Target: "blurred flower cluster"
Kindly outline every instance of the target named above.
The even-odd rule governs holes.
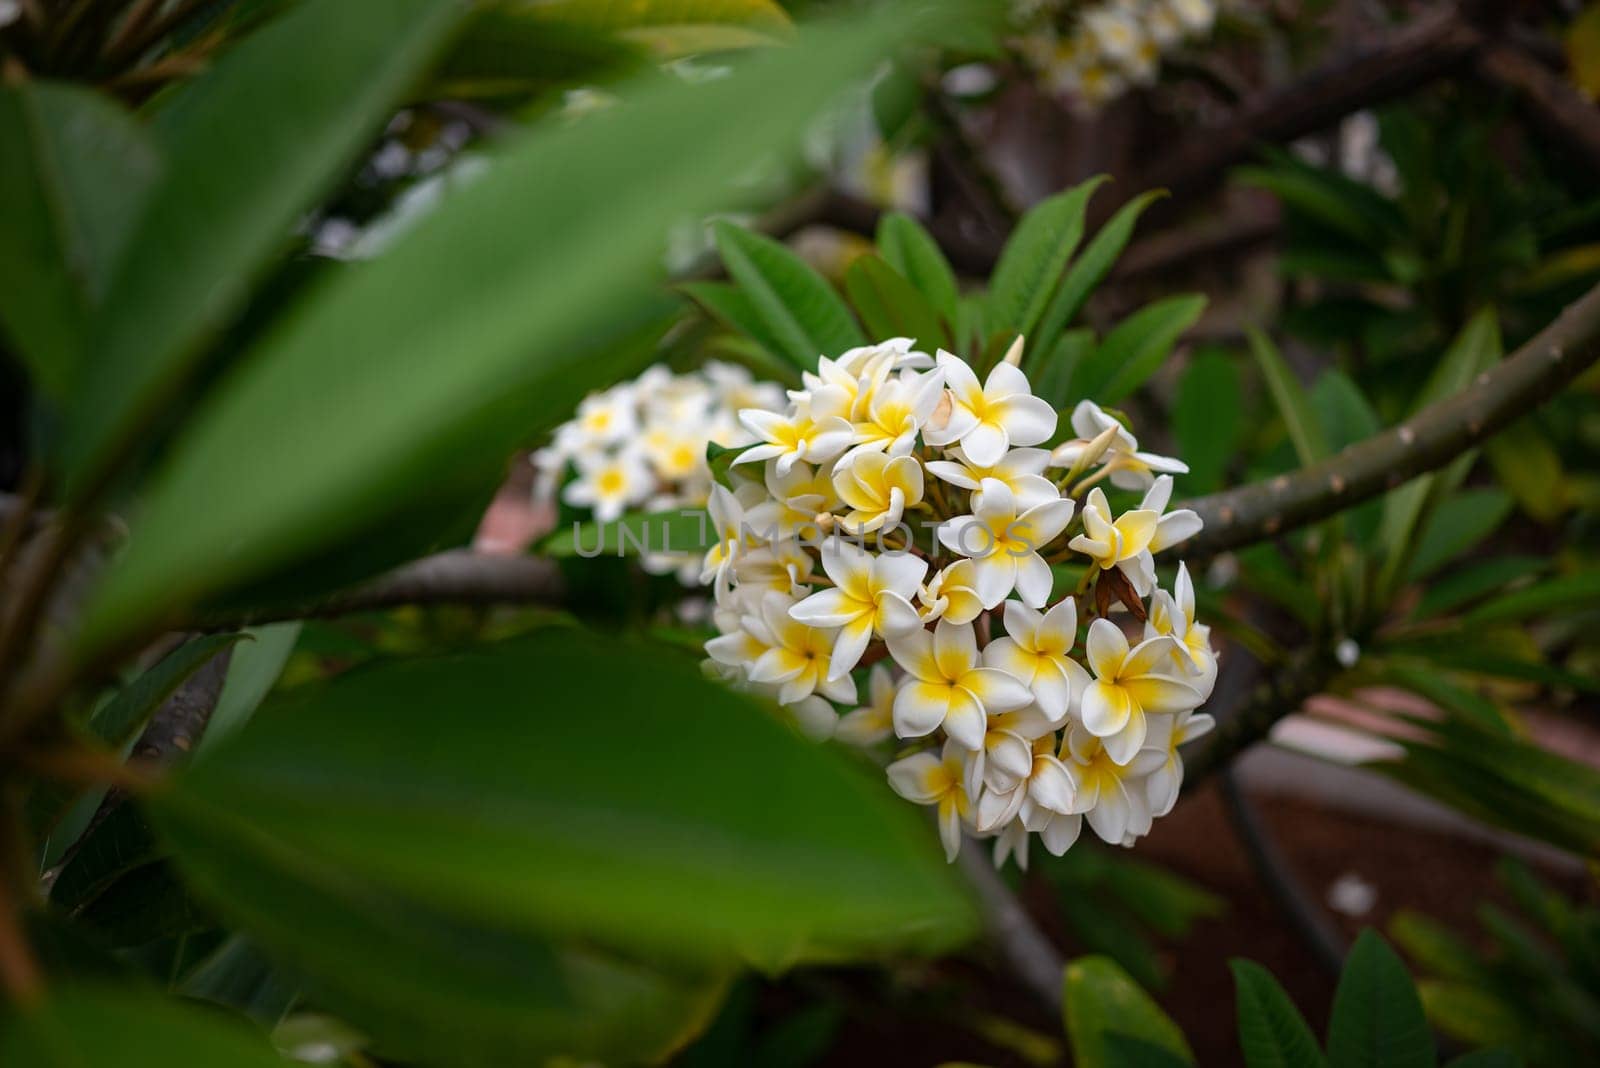
[[[706,457],[708,443],[732,449],[755,441],[735,416],[740,410],[767,411],[782,409],[786,400],[780,386],[756,381],[743,366],[709,360],[702,368],[679,375],[657,364],[635,379],[587,396],[572,419],[557,428],[549,445],[533,454],[532,461],[539,472],[534,497],[552,501],[558,492],[564,504],[588,511],[596,521],[611,522],[630,510],[662,511],[705,506],[712,484]],[[699,572],[698,557],[671,551],[665,546],[643,558],[646,568],[659,573],[681,568],[684,581],[692,584]]]
[[[823,359],[782,411],[742,410],[738,416],[752,440],[709,493],[713,538],[700,578],[715,589],[717,637],[707,643],[710,669],[737,685],[773,696],[813,736],[873,746],[894,736],[909,744],[887,768],[891,786],[913,802],[937,806],[941,835],[952,860],[965,832],[996,838],[995,863],[1013,855],[1025,866],[1032,832],[1058,856],[1075,842],[1084,820],[1108,843],[1130,845],[1174,804],[1183,773],[1178,746],[1210,728],[1211,718],[1194,712],[1208,698],[1217,670],[1207,628],[1196,621],[1193,585],[1180,565],[1172,590],[1159,589],[1153,555],[1201,529],[1195,512],[1167,509],[1178,461],[1146,452],[1118,418],[1085,400],[1071,414],[1073,437],[1056,445],[1058,417],[1020,371],[1021,338],[983,380],[965,360],[941,350],[934,359],[898,339]],[[1132,508],[1113,510],[1102,483],[1139,498]],[[1056,598],[1058,568],[1076,588]],[[854,672],[867,675],[864,702]]]
[[[1210,35],[1217,15],[1217,0],[1102,0],[1084,5],[1051,0],[1019,0],[1013,7],[1014,21],[1022,32],[1015,45],[1050,91],[1067,95],[1085,110],[1094,110],[1134,86],[1147,86],[1157,81],[1162,57],[1184,44]]]

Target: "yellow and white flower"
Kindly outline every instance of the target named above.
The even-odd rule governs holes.
[[[989,715],[1021,709],[1031,703],[1033,697],[1025,685],[1004,672],[982,666],[972,626],[940,621],[932,634],[920,629],[888,639],[888,648],[896,663],[911,676],[901,687],[895,701],[893,717],[896,734],[902,738],[923,737],[940,728],[954,742],[966,750],[978,750],[983,745]]]
[[[1153,818],[1166,816],[1176,804],[1183,780],[1183,764],[1179,747],[1208,733],[1215,725],[1214,717],[1203,713],[1180,712],[1175,717],[1162,717],[1160,726],[1152,730],[1138,759],[1143,761],[1150,752],[1165,753],[1165,760],[1150,770],[1146,782],[1146,800]]]
[[[1145,489],[1151,485],[1157,473],[1188,473],[1187,465],[1178,460],[1139,450],[1137,439],[1117,420],[1092,401],[1084,400],[1075,407],[1070,422],[1078,437],[1056,447],[1051,456],[1051,466],[1071,469],[1094,442],[1109,433],[1110,437],[1101,454],[1089,462],[1099,461],[1109,468],[1108,477],[1115,487],[1131,490]]]
[[[792,704],[816,692],[835,701],[852,702],[856,699],[856,686],[848,674],[837,676],[830,673],[831,656],[837,633],[835,628],[812,627],[793,618],[789,612],[791,602],[780,595],[769,593],[761,600],[759,620],[765,629],[756,633],[765,639],[767,650],[750,666],[749,677],[752,682],[777,686],[779,703]]]
[[[922,628],[922,622],[912,602],[927,571],[927,562],[909,554],[886,553],[874,555],[843,539],[831,538],[821,548],[822,567],[834,586],[810,595],[789,608],[791,617],[813,627],[837,629],[838,637],[831,656],[830,679],[838,679],[856,666],[873,636],[889,638]]]
[[[937,366],[943,370],[950,404],[942,419],[938,413],[923,431],[924,440],[930,445],[943,446],[959,443],[970,462],[981,467],[999,464],[1010,447],[1042,444],[1054,434],[1058,417],[1048,403],[1033,395],[1025,374],[1016,367],[1003,361],[995,366],[982,386],[966,362],[941,349],[937,357]]]
[[[886,380],[873,388],[863,418],[855,422],[852,452],[882,450],[891,456],[900,456],[910,452],[918,432],[926,425],[942,397],[944,372],[936,370],[920,374],[913,372]]]
[[[1005,671],[1028,686],[1045,721],[1052,730],[1063,725],[1075,703],[1080,701],[1091,681],[1088,672],[1068,655],[1077,639],[1077,608],[1075,599],[1068,597],[1042,614],[1018,601],[1005,601],[1004,618],[1006,636],[993,639],[983,650],[985,665]]]
[[[1196,709],[1203,699],[1195,687],[1172,676],[1174,643],[1170,637],[1154,637],[1131,648],[1119,626],[1103,617],[1091,623],[1086,641],[1089,665],[1095,676],[1082,697],[1081,716],[1083,727],[1102,741],[1111,759],[1121,766],[1129,763],[1145,743],[1151,715],[1169,714]]]
[[[900,796],[916,804],[936,806],[939,832],[948,861],[954,861],[960,850],[963,822],[969,817],[970,801],[965,788],[964,764],[967,755],[951,740],[946,743],[940,756],[925,752],[906,757],[889,765],[887,772],[890,785]]]
[[[905,509],[921,502],[925,488],[922,464],[912,456],[892,456],[877,452],[860,452],[836,465],[833,472],[833,486],[838,497],[850,511],[840,518],[840,524],[849,533],[857,535],[893,528],[901,522]]]
[[[1102,571],[1120,567],[1140,596],[1148,595],[1154,584],[1153,565],[1149,563],[1148,550],[1158,528],[1159,516],[1156,512],[1142,509],[1129,511],[1114,518],[1104,492],[1097,487],[1089,492],[1082,514],[1083,532],[1069,541],[1069,548],[1085,555]]]
[[[1049,462],[1050,454],[1044,450],[1035,448],[1014,448],[1007,452],[997,464],[986,466],[974,465],[958,445],[948,450],[949,460],[933,460],[926,463],[927,471],[947,483],[971,491],[980,491],[983,479],[992,478],[1008,486],[1023,509],[1060,497],[1059,490],[1042,474]]]
[[[984,606],[977,592],[975,567],[970,559],[960,559],[934,574],[927,584],[919,592],[920,614],[925,623],[941,619],[957,624],[971,623],[983,612]]]
[[[778,473],[786,473],[797,462],[821,463],[838,457],[849,445],[854,431],[848,420],[836,414],[813,414],[812,398],[803,398],[793,404],[791,412],[787,414],[750,409],[739,412],[739,419],[758,443],[744,450],[733,463],[740,464],[775,459]]]
[[[868,700],[866,705],[856,708],[840,718],[833,736],[852,745],[871,746],[888,739],[893,731],[893,706],[897,690],[889,668],[886,664],[880,663],[873,666],[868,677]]]
[[[563,488],[562,499],[570,505],[590,509],[599,522],[609,522],[618,518],[631,506],[643,502],[652,492],[655,482],[638,454],[630,451],[615,453],[580,453],[575,460],[577,476]]]
[[[1053,582],[1050,568],[1038,551],[1061,535],[1073,514],[1073,502],[1056,497],[1023,510],[1008,485],[995,479],[985,479],[974,498],[974,514],[957,517],[939,527],[938,538],[950,551],[972,559],[979,597],[985,609],[996,607],[1014,588],[1028,606],[1040,609],[1048,600]]]
[[[1210,642],[1210,627],[1196,621],[1195,595],[1192,580],[1185,565],[1180,563],[1173,592],[1157,591],[1152,597],[1145,628],[1145,638],[1170,637],[1174,642],[1174,660],[1203,698],[1209,698],[1214,687],[1218,669],[1216,657]]]

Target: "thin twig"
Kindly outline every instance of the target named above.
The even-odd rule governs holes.
[[[1480,375],[1468,389],[1428,407],[1392,429],[1362,441],[1321,462],[1293,473],[1186,502],[1205,521],[1205,529],[1180,547],[1185,558],[1204,557],[1288,532],[1349,508],[1443,466],[1555,394],[1600,359],[1600,286],[1596,286],[1508,359]]]
[[[1050,940],[1033,920],[993,867],[984,842],[966,839],[958,861],[978,896],[988,937],[1001,952],[1012,971],[1042,1005],[1054,1014],[1060,1011],[1065,960]]]

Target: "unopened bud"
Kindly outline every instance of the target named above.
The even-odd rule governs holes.
[[[1019,334],[1007,351],[1002,362],[1016,367],[1020,367],[1024,349],[1025,337]]]

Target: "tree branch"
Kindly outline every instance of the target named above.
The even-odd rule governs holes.
[[[1600,174],[1600,109],[1583,97],[1568,80],[1545,66],[1525,49],[1509,43],[1496,43],[1486,46],[1477,57],[1474,68],[1479,77],[1490,84],[1512,91],[1526,117],[1543,131],[1554,144],[1577,155],[1591,174]]]
[[[1041,1004],[1054,1014],[1060,1011],[1065,960],[1050,940],[1034,922],[990,862],[985,843],[968,838],[959,856],[959,863],[978,897],[988,936],[1017,976]]]
[[[1472,386],[1425,409],[1390,430],[1353,445],[1326,460],[1294,473],[1186,502],[1205,521],[1205,529],[1182,545],[1186,558],[1203,557],[1287,532],[1351,507],[1442,466],[1557,393],[1600,358],[1600,289],[1599,285],[1564,310],[1557,319],[1505,361],[1480,375]]]

